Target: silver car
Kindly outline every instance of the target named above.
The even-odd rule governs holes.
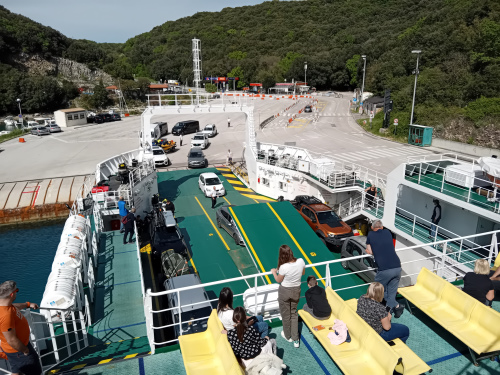
[[[223,206],[216,211],[217,225],[221,228],[225,229],[230,236],[234,239],[236,244],[239,245],[244,246],[245,244],[243,240],[229,211],[228,207],[235,207],[233,206]]]
[[[40,126],[35,126],[30,129],[31,134],[39,136],[46,135],[50,134],[50,131],[45,126]]]
[[[375,280],[376,270],[377,267],[373,257],[367,257],[365,258],[350,260],[343,260],[341,263],[345,269],[360,273],[356,274],[365,281],[369,283],[373,282]],[[355,256],[366,255],[366,236],[352,236],[344,241],[341,251],[341,259],[343,259]],[[375,268],[372,270],[367,270],[370,268]],[[358,272],[363,270],[364,272]]]
[[[45,126],[49,131],[51,133],[61,132],[62,131],[60,127],[56,124],[50,124]]]

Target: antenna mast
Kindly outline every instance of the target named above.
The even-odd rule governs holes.
[[[198,98],[199,90],[201,79],[202,70],[201,53],[201,40],[197,39],[192,39],[192,44],[193,64],[194,82],[193,82],[196,89],[197,98]]]

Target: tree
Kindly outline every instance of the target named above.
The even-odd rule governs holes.
[[[228,77],[238,77],[239,79],[237,82],[236,86],[237,88],[241,88],[246,86],[249,84],[247,84],[245,79],[245,75],[242,68],[240,66],[236,66],[232,71],[227,74]]]
[[[94,92],[91,98],[90,102],[93,107],[97,109],[101,109],[104,108],[109,105],[111,101],[108,95],[108,93],[102,81],[102,79],[97,86],[94,87]]]
[[[205,86],[205,91],[209,93],[213,93],[217,91],[217,86],[215,84],[211,83],[206,83]]]
[[[358,65],[360,59],[360,55],[353,55],[353,57],[347,60],[346,63],[345,67],[349,75],[349,84],[353,87],[357,86]]]

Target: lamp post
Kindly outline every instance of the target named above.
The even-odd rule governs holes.
[[[419,60],[419,56],[421,52],[421,50],[413,50],[412,52],[413,54],[417,54],[416,68],[414,72],[415,76],[414,89],[413,94],[412,107],[410,121],[410,125],[414,124],[413,123],[414,111],[415,100],[416,92],[417,80],[419,72],[418,68]]]
[[[364,104],[363,103],[363,99],[364,87],[365,79],[366,61],[366,55],[363,55],[361,56],[364,61],[363,72],[362,86],[361,90],[360,105]]]
[[[21,124],[21,131],[23,128],[23,122],[21,106],[21,99],[17,98],[19,99],[16,99],[17,104],[18,102],[19,112],[19,117]]]
[[[305,86],[307,86],[307,62],[304,63],[305,77]]]

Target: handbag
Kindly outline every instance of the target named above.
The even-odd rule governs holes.
[[[128,220],[127,216],[125,216],[121,219],[121,223],[125,225],[126,223],[127,225]]]

